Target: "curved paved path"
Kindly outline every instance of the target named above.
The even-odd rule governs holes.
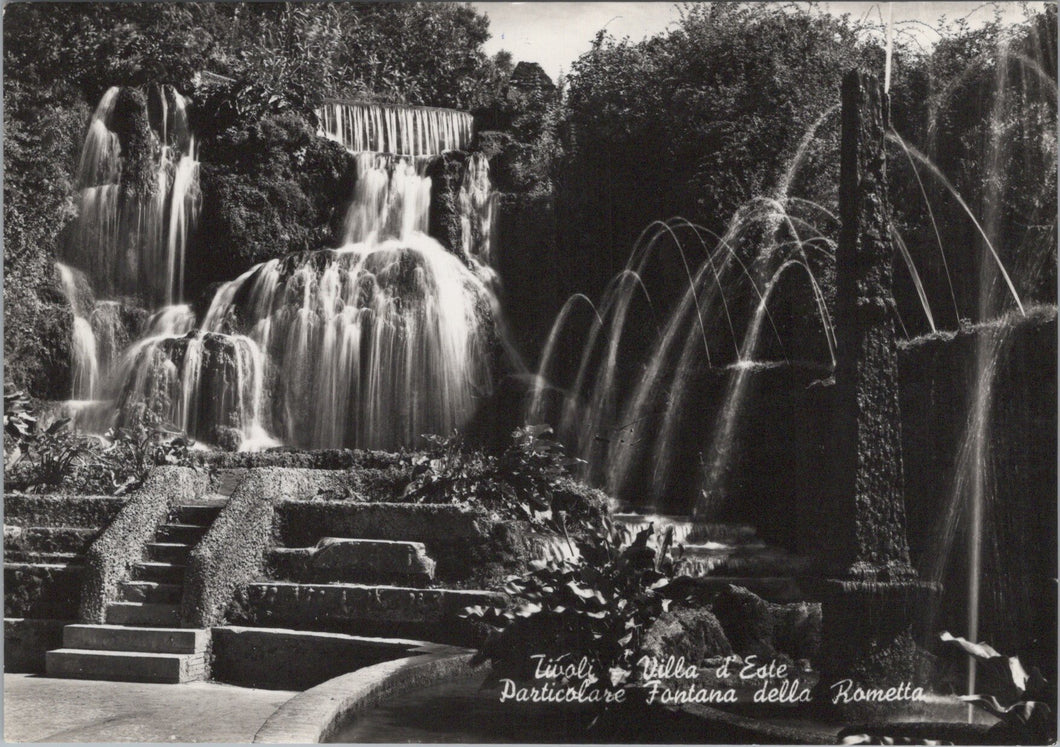
[[[290,691],[252,689],[208,682],[198,682],[176,685],[47,678],[35,675],[4,674],[4,741],[9,742],[251,742],[263,723],[285,702],[298,693]]]

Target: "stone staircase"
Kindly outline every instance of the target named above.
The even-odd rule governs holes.
[[[166,522],[158,527],[153,541],[147,544],[143,560],[133,566],[129,579],[121,583],[118,599],[106,608],[106,625],[87,624],[67,625],[63,632],[63,647],[46,653],[47,676],[146,682],[179,683],[204,679],[206,675],[206,653],[209,641],[208,629],[180,629],[180,609],[185,569],[189,554],[209,528],[227,499],[220,494],[173,508]]]
[[[704,522],[678,517],[624,513],[614,515],[615,525],[624,526],[631,537],[652,523],[654,527],[653,544],[657,544],[668,530],[674,535],[672,552],[677,574],[690,577],[698,589],[705,592],[720,591],[731,584],[744,587],[767,599],[776,602],[798,601],[805,597],[796,580],[807,570],[807,560],[763,541],[753,526],[737,524]]]
[[[5,618],[49,619],[53,620],[76,619],[78,613],[84,552],[123,505],[124,499],[111,497],[30,495],[12,493],[4,497],[4,560]]]
[[[108,625],[76,624],[65,626],[63,633],[63,648],[47,652],[46,664],[47,676],[73,678],[165,683],[178,683],[201,680],[206,677],[206,653],[210,631],[203,629],[157,628]]]
[[[279,525],[298,524],[298,535],[279,530],[276,543],[267,556],[265,579],[248,585],[242,592],[232,624],[265,627],[279,627],[385,638],[402,637],[447,644],[468,645],[476,640],[476,635],[459,615],[466,606],[503,604],[504,596],[494,592],[443,587],[436,575],[437,563],[424,542],[402,538],[409,531],[400,514],[418,508],[399,504],[386,504],[392,520],[355,533],[324,523],[310,530],[303,521],[286,522],[283,515],[289,507],[282,502],[276,506]],[[314,545],[298,545],[313,536],[320,537]],[[357,536],[330,536],[334,534],[353,534]]]

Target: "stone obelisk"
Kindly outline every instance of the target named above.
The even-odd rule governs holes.
[[[832,437],[827,451],[829,482],[816,508],[816,571],[811,592],[822,602],[823,626],[817,697],[849,718],[879,714],[881,707],[833,703],[836,682],[851,681],[854,687],[886,689],[916,680],[913,617],[926,589],[911,564],[906,534],[894,300],[892,291],[893,247],[890,236],[884,136],[889,123],[887,98],[874,75],[855,70],[845,76],[842,86],[842,128],[840,194],[841,231],[836,256],[835,328],[838,355],[834,379]]]

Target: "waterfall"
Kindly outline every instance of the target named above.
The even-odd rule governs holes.
[[[371,153],[357,154],[357,178],[352,199],[346,214],[344,225],[345,243],[375,242],[387,238],[403,238],[427,232],[430,206],[431,179],[425,175],[428,162],[423,159],[409,159]]]
[[[320,113],[325,134],[356,153],[356,178],[345,214],[340,247],[292,254],[261,263],[218,289],[200,325],[187,306],[167,306],[149,320],[144,337],[128,348],[115,374],[114,408],[120,423],[148,411],[195,437],[230,448],[254,449],[280,443],[309,448],[395,448],[410,445],[424,433],[447,433],[465,423],[492,385],[490,359],[497,302],[489,288],[489,238],[493,203],[485,158],[470,157],[457,199],[462,212],[463,244],[450,252],[428,235],[433,180],[427,175],[434,153],[467,145],[471,137],[471,115],[447,110],[368,105],[331,104]],[[171,207],[167,267],[178,280],[183,270],[182,243],[191,222]],[[192,191],[198,164],[188,163],[186,171],[176,166],[171,192]],[[95,151],[104,151],[112,141],[100,132]]]
[[[320,123],[320,134],[342,144],[349,151],[355,153],[371,152],[407,156],[421,156],[436,155],[448,150],[467,150],[473,136],[473,117],[467,112],[446,109],[365,103],[331,102],[324,105],[316,114]]]
[[[458,426],[472,411],[478,394],[489,390],[488,342],[482,313],[485,290],[480,281],[459,259],[422,233],[406,237],[275,259],[256,267],[218,292],[202,327],[210,333],[231,327],[238,317],[253,320],[246,335],[272,364],[272,401],[285,443],[312,448],[394,448],[411,443],[423,433],[445,433]]]
[[[71,240],[65,251],[68,261],[86,272],[96,288],[104,293],[142,296],[152,302],[175,303],[183,293],[183,267],[187,236],[195,220],[199,202],[197,148],[188,128],[185,98],[168,86],[154,90],[160,112],[157,122],[151,124],[146,99],[135,89],[110,88],[103,96],[92,117],[83,146],[76,177],[78,188],[78,216]],[[149,178],[137,183],[134,166],[147,158]],[[122,134],[128,141],[123,149]]]
[[[86,315],[86,304],[80,291],[75,273],[71,268],[61,263],[55,263],[64,295],[69,303],[73,314],[71,346],[71,362],[72,400],[92,400],[96,392],[99,378],[99,365],[96,338],[92,327]]]
[[[482,153],[474,153],[468,157],[459,195],[461,223],[462,247],[464,256],[477,258],[489,266],[493,261],[492,228],[496,207],[497,194],[493,191],[490,176],[488,159]]]

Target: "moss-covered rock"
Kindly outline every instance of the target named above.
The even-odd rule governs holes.
[[[59,281],[53,266],[45,265],[43,271],[50,280],[36,286],[4,283],[4,360],[5,378],[34,396],[47,400],[69,399],[71,388],[71,345],[74,314],[59,288]]]
[[[711,609],[720,622],[732,646],[734,652],[742,656],[755,655],[764,661],[780,654],[796,659],[813,659],[819,653],[822,619],[820,604],[802,602],[790,604],[779,604],[768,602],[744,587],[730,585],[716,596]]]
[[[317,136],[311,124],[296,112],[285,112],[225,130],[203,146],[201,174],[202,206],[199,227],[189,248],[187,286],[192,298],[212,282],[233,279],[255,264],[293,252],[317,249],[333,245],[356,176],[354,158],[335,142]]]
[[[155,194],[158,188],[156,158],[159,145],[150,124],[147,94],[139,88],[123,87],[118,94],[109,124],[110,129],[116,134],[120,143],[122,163],[121,184],[123,194],[129,198],[142,200]]]
[[[672,657],[676,660],[682,658],[688,666],[702,666],[714,659],[732,654],[733,650],[718,620],[710,610],[703,608],[674,609],[664,613],[653,623],[646,633],[642,643],[643,654],[662,664]]]
[[[463,257],[463,248],[460,197],[460,191],[465,169],[467,154],[459,151],[449,151],[432,160],[426,173],[431,179],[431,205],[428,233],[448,250]]]

